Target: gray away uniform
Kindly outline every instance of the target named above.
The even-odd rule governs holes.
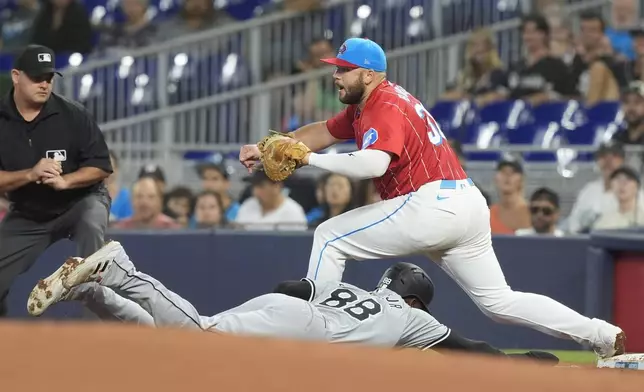
[[[336,282],[316,282],[306,279],[311,284],[312,290],[310,301],[275,293],[263,295],[250,300],[239,306],[211,317],[201,316],[190,303],[165,287],[161,282],[137,270],[123,252],[110,266],[99,283],[87,283],[74,288],[67,299],[79,300],[102,319],[124,321],[153,326],[174,326],[243,335],[262,336],[294,339],[321,340],[336,343],[362,343],[371,345],[429,348],[448,337],[451,331],[426,312],[408,306],[400,296],[389,290],[371,293],[349,284]]]

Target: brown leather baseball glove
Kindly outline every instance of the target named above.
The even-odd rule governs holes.
[[[260,141],[257,145],[261,153],[261,161],[266,174],[272,181],[282,181],[289,177],[301,164],[302,160],[311,150],[303,143],[295,139],[291,135],[272,131],[270,131],[270,134]]]

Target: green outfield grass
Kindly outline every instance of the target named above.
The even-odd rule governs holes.
[[[559,357],[561,363],[588,364],[592,364],[596,363],[597,356],[594,352],[590,351],[577,351],[569,350],[571,351],[549,350],[541,350],[550,352]],[[529,351],[529,349],[525,350],[519,349],[513,349],[509,350],[503,350],[507,353],[519,353]]]

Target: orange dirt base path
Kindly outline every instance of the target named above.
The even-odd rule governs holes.
[[[147,328],[112,324],[38,323],[0,323],[1,354],[0,359],[0,390],[9,392],[30,391],[56,392],[61,391],[113,392],[132,391],[143,392],[184,391],[268,392],[367,391],[410,392],[414,391],[539,392],[644,391],[644,372],[611,370],[558,368],[506,360],[438,354],[427,352],[393,350],[224,336],[212,333]]]

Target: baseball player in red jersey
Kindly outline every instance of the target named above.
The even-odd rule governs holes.
[[[349,106],[328,121],[305,125],[291,134],[314,151],[319,151],[344,140],[355,139],[360,150],[345,154],[309,154],[303,163],[356,178],[373,178],[383,201],[352,210],[323,222],[316,230],[309,262],[308,279],[341,281],[346,260],[377,259],[423,253],[439,264],[465,291],[485,314],[498,321],[524,325],[553,336],[573,339],[579,343],[591,345],[602,358],[624,353],[625,335],[621,329],[602,320],[588,318],[545,296],[513,291],[507,283],[492,247],[489,210],[483,196],[466,174],[437,124],[421,103],[402,88],[386,80],[386,57],[382,48],[373,41],[352,37],[342,45],[336,58],[322,60],[337,67],[334,76],[340,101]],[[260,155],[256,145],[246,145],[240,151],[240,160],[250,171],[257,164]]]

